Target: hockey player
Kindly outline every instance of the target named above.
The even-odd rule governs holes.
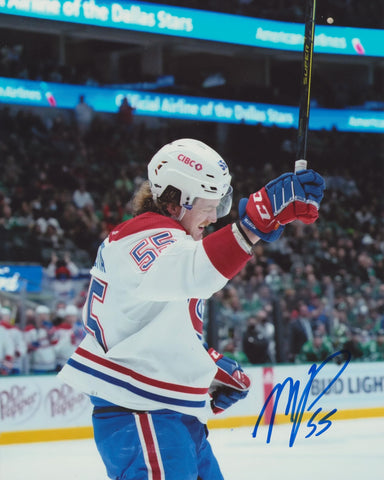
[[[13,368],[13,363],[15,355],[14,344],[10,333],[8,328],[4,326],[0,323],[0,375],[11,375]]]
[[[63,311],[63,317],[56,320],[52,335],[52,339],[56,356],[56,366],[58,372],[61,369],[79,344],[84,336],[84,329],[82,325],[78,323],[79,312],[77,307],[72,304],[68,304]],[[80,332],[80,327],[82,327]]]
[[[0,309],[1,318],[0,325],[1,326],[8,330],[9,335],[13,346],[13,364],[11,369],[10,374],[18,374],[22,373],[25,356],[27,353],[27,345],[25,341],[23,333],[19,327],[12,320],[12,312],[10,308],[4,307]]]
[[[54,344],[52,337],[53,329],[52,331],[51,313],[49,308],[44,305],[38,305],[35,311],[35,324],[30,323],[26,325],[24,332],[29,354],[29,366],[30,372],[36,374],[56,372],[56,358]]]
[[[100,246],[91,274],[88,297],[82,313],[87,335],[59,374],[62,380],[89,395],[94,405],[93,420],[95,441],[110,478],[122,480],[222,480],[223,476],[207,439],[206,421],[211,408],[217,414],[247,395],[251,382],[238,363],[205,346],[202,340],[202,317],[203,301],[219,290],[252,259],[252,247],[260,238],[271,242],[280,236],[286,224],[297,219],[309,224],[316,221],[324,187],[323,179],[311,170],[285,174],[240,203],[239,221],[204,236],[205,229],[219,218],[229,213],[232,201],[231,177],[226,163],[214,150],[197,140],[183,139],[165,145],[155,154],[148,166],[148,181],[143,184],[134,199],[135,216],[115,228]]]

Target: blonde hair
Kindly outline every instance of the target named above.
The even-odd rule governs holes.
[[[167,216],[171,216],[167,208],[169,204],[179,205],[180,199],[180,191],[172,186],[168,186],[159,198],[155,200],[153,199],[153,195],[151,191],[149,182],[148,180],[143,182],[139,189],[134,196],[132,203],[132,207],[133,215],[136,216],[143,213],[152,212]]]

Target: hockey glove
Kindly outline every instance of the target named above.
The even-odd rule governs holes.
[[[244,372],[241,367],[236,361],[222,355],[212,348],[207,351],[216,364],[218,369],[210,388],[210,393],[212,398],[211,403],[212,411],[217,414],[222,412],[233,404],[247,396],[250,386],[250,379]]]
[[[11,373],[13,366],[13,360],[11,356],[7,355],[0,364],[0,375],[8,375]]]
[[[265,241],[271,242],[279,238],[286,224],[298,219],[307,224],[315,222],[318,217],[318,211],[325,187],[324,179],[317,173],[312,170],[302,170],[296,174],[287,172],[269,183],[259,191],[253,194],[247,199],[241,199],[239,207],[240,220],[242,224]]]

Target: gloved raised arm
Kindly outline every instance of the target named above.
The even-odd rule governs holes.
[[[299,220],[307,224],[311,224],[317,220],[319,207],[324,194],[325,183],[323,178],[313,170],[303,170],[296,173],[285,173],[269,183],[259,191],[252,194],[248,199],[244,198],[239,201],[239,220],[237,224],[240,230],[244,231],[244,227],[258,237],[268,242],[278,239],[282,233],[285,225],[295,220]]]

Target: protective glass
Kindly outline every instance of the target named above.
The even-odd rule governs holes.
[[[228,189],[227,193],[221,198],[219,203],[217,207],[216,208],[216,217],[217,219],[221,218],[225,216],[230,212],[232,204],[233,192],[233,188],[230,186]],[[194,206],[194,204],[190,205],[185,204],[181,205],[187,210],[192,210]]]
[[[223,196],[217,208],[217,217],[218,219],[228,215],[231,209],[233,198],[233,190],[232,186],[229,186],[227,193]]]

